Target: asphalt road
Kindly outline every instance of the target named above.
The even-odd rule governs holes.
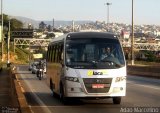
[[[115,105],[112,103],[112,99],[96,100],[91,100],[83,101],[85,100],[78,101],[74,101],[68,104],[69,105],[65,105],[59,100],[58,96],[57,98],[52,96],[49,88],[46,84],[45,78],[42,79],[44,80],[39,81],[35,74],[31,74],[30,70],[29,72],[27,66],[19,66],[18,69],[18,73],[20,73],[20,79],[25,91],[25,95],[30,106],[32,111],[35,113],[108,113],[129,112],[136,112],[136,113],[140,112],[144,113],[150,110],[154,107],[155,112],[160,112],[160,80],[156,79],[148,78],[133,76],[128,75],[127,78],[127,95],[124,97],[122,99],[121,105]]]

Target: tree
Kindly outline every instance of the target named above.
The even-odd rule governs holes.
[[[11,18],[10,21],[10,25],[11,31],[12,31],[19,28],[23,28],[23,23],[20,21],[14,18]],[[4,29],[4,33],[5,35],[8,31],[9,21],[9,16],[4,14],[3,15],[3,23]],[[1,14],[0,16],[1,18]]]
[[[11,29],[12,31],[16,29],[23,28],[23,23],[20,21],[14,18],[13,18],[10,20],[11,24]]]
[[[5,37],[4,40],[7,41],[7,38],[8,38],[8,33],[9,33],[9,20],[10,20],[10,29],[12,31],[19,28],[23,28],[23,23],[21,21],[17,20],[18,19],[12,18],[10,19],[10,17],[8,15],[3,14],[3,33]],[[1,18],[1,15],[0,15],[0,18]],[[12,35],[12,34],[11,34]],[[11,37],[12,37],[12,36]]]
[[[149,51],[146,51],[145,54],[147,58],[147,61],[152,62],[156,61],[156,56],[153,52]]]
[[[39,24],[39,30],[40,28],[43,32],[46,28],[46,25],[42,20]]]

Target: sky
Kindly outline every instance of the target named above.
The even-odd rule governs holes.
[[[131,24],[132,14],[132,0],[3,0],[3,13],[14,16],[21,16],[29,18],[36,20],[44,21],[45,20],[53,20],[53,18],[56,20],[83,20],[102,21],[107,21],[107,7],[104,3],[111,3],[113,4],[109,6],[109,21],[111,22],[122,23]],[[160,25],[160,0],[134,0],[134,23],[137,24],[151,24]]]

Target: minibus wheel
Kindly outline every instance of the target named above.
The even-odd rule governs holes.
[[[60,83],[60,97],[61,101],[65,104],[67,104],[67,99],[68,98],[64,97],[64,89],[62,83]]]
[[[60,99],[63,100],[64,96],[64,91],[62,83],[60,83]]]
[[[121,102],[121,97],[113,97],[113,103],[116,104],[120,104]]]
[[[53,84],[51,78],[50,80],[50,88],[52,92],[52,96],[54,96],[53,88]]]
[[[51,78],[50,80],[50,88],[52,92],[53,90],[53,84]]]

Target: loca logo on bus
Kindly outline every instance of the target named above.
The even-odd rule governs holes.
[[[93,75],[103,75],[103,72],[94,72],[93,70]]]

